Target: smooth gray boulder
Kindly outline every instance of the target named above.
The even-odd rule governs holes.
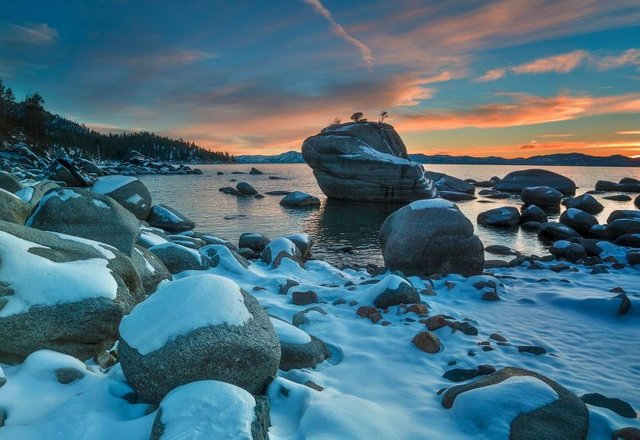
[[[607,238],[611,240],[614,240],[621,236],[625,234],[640,233],[640,218],[621,218],[613,221],[607,224],[605,231]]]
[[[155,255],[164,265],[170,273],[175,274],[188,270],[203,270],[207,268],[207,264],[200,253],[193,249],[172,242],[168,242],[148,248],[148,251]]]
[[[237,183],[236,188],[242,195],[246,195],[249,196],[258,194],[258,192],[253,186],[246,182],[241,182]]]
[[[14,193],[22,189],[22,185],[20,181],[16,177],[9,173],[5,171],[0,171],[0,188],[11,193]]]
[[[553,172],[541,169],[528,169],[526,170],[515,171],[510,173],[494,186],[494,190],[510,192],[521,193],[524,188],[539,186],[546,186],[554,188],[565,195],[571,195],[575,194],[576,186],[574,182],[568,178]]]
[[[640,218],[640,210],[613,210],[607,219],[607,223],[610,223],[616,220],[621,219],[629,219]]]
[[[195,227],[195,223],[177,210],[162,204],[157,205],[153,205],[146,220],[150,226],[156,227],[172,233],[178,233],[188,231]]]
[[[31,212],[31,206],[15,195],[8,191],[0,188],[0,220],[7,221],[18,224],[24,224]]]
[[[555,393],[556,398],[548,403],[529,411],[520,412],[510,423],[509,439],[514,440],[586,440],[589,429],[589,412],[583,401],[558,383],[545,376],[524,369],[508,367],[465,384],[449,388],[443,395],[442,405],[447,409],[456,408],[456,400],[463,397],[464,393],[474,390],[474,399],[482,399],[483,394],[479,391],[486,387],[500,386],[514,380],[519,380],[524,392],[519,395],[511,396],[515,404],[525,403],[529,397],[526,393],[526,387],[535,387],[539,393],[544,393],[551,396]],[[502,414],[496,412],[493,416],[499,419]],[[489,425],[494,425],[489,421],[484,421]],[[543,391],[546,386],[548,390]]]
[[[311,167],[319,185],[324,194],[331,198],[358,201],[385,202],[408,202],[416,200],[435,197],[437,191],[433,182],[424,175],[424,170],[421,164],[409,160],[406,148],[401,138],[391,125],[382,123],[359,122],[332,125],[324,129],[318,134],[307,138],[302,145],[302,152],[305,162]]]
[[[146,220],[151,209],[152,203],[152,197],[145,185],[141,181],[131,176],[113,175],[102,177],[92,186],[92,192],[109,196],[115,200],[141,220]]]
[[[130,259],[113,247],[73,236],[64,236],[2,221],[0,223],[0,335],[11,335],[0,339],[0,363],[19,363],[32,352],[42,349],[49,349],[71,355],[80,359],[87,359],[104,351],[118,339],[118,326],[121,318],[131,310],[135,304],[145,298],[142,284],[134,266]]]
[[[594,197],[590,194],[585,194],[587,193],[568,199],[566,204],[567,208],[576,208],[586,212],[590,214],[596,214],[601,212],[605,207]]]
[[[536,186],[534,187],[526,187],[521,192],[521,199],[525,205],[536,205],[543,208],[547,208],[558,207],[562,198],[562,193],[554,188],[547,186]]]
[[[295,191],[288,194],[282,198],[279,204],[282,206],[291,207],[301,207],[316,206],[320,206],[320,199],[312,195],[299,191]]]
[[[478,224],[495,227],[510,227],[517,226],[520,222],[520,214],[517,208],[511,207],[502,207],[496,208],[478,214],[477,219]]]
[[[238,248],[249,248],[258,253],[263,251],[270,241],[268,237],[258,233],[243,233],[239,238]]]
[[[71,188],[53,188],[37,204],[25,225],[38,229],[55,232],[81,237],[111,245],[129,256],[140,234],[138,222],[135,216],[110,197],[93,193],[85,189]]]
[[[424,275],[457,273],[465,275],[482,274],[484,262],[484,247],[479,238],[474,234],[473,225],[453,203],[440,199],[419,200],[396,211],[387,218],[380,229],[380,238],[385,266],[402,271],[406,275]]]
[[[580,234],[572,228],[566,225],[556,222],[546,222],[541,225],[538,231],[538,238],[542,240],[554,241],[561,240],[568,240],[568,239],[580,237]]]
[[[135,245],[134,249],[131,255],[131,259],[141,280],[146,295],[149,295],[153,293],[161,282],[167,280],[171,280],[171,274],[162,261],[153,253],[141,246]]]
[[[559,219],[559,222],[570,227],[581,234],[584,235],[588,234],[592,227],[600,222],[592,215],[577,208],[569,208],[562,213]]]
[[[275,375],[280,361],[281,353],[280,344],[271,321],[256,299],[229,279],[209,274],[184,277],[175,281],[162,283],[156,292],[134,308],[132,312],[121,321],[120,328],[119,358],[125,377],[142,399],[148,402],[157,403],[170,391],[178,386],[200,380],[217,380],[237,385],[252,394],[262,394]]]

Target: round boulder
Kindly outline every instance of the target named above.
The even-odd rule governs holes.
[[[178,211],[165,205],[160,204],[152,206],[147,219],[148,225],[155,227],[174,233],[184,232],[193,229],[196,224]]]
[[[185,277],[176,281],[162,283],[156,292],[137,306],[121,322],[119,352],[122,369],[127,380],[145,401],[157,403],[170,391],[178,386],[200,380],[218,380],[236,385],[253,394],[261,395],[276,373],[281,357],[280,344],[270,319],[254,297],[244,291],[235,283],[229,279],[209,274]]]
[[[547,220],[547,216],[545,212],[539,207],[535,205],[528,205],[521,211],[520,218],[520,223],[532,222],[545,223]]]
[[[258,194],[258,192],[253,186],[246,182],[241,182],[237,183],[236,188],[242,195],[246,195],[249,196]]]
[[[568,199],[566,204],[567,208],[574,208],[579,209],[590,214],[596,214],[602,211],[604,207],[597,199],[590,194],[584,194]]]
[[[521,193],[524,188],[539,186],[547,186],[555,189],[566,195],[574,195],[576,190],[576,185],[571,179],[550,171],[541,169],[529,169],[516,171],[510,173],[494,186],[494,190],[510,192]]]
[[[570,227],[579,233],[584,235],[588,234],[592,227],[598,224],[598,220],[594,216],[576,208],[569,208],[561,214],[559,222]]]
[[[534,187],[526,187],[521,192],[521,198],[525,205],[536,205],[543,208],[554,207],[558,207],[562,198],[562,193],[556,189],[548,186],[536,186]]]
[[[484,248],[482,242],[474,233],[473,225],[462,213],[454,203],[440,199],[426,199],[411,203],[387,217],[380,230],[380,239],[385,266],[399,270],[408,275],[420,274],[424,275],[458,273],[469,276],[482,273],[484,264]]]
[[[294,242],[284,237],[279,237],[269,242],[269,243],[264,249],[261,254],[261,260],[275,268],[279,266],[284,258],[288,258],[299,262],[302,256],[298,248]]]
[[[271,240],[267,237],[258,233],[243,233],[239,238],[238,248],[247,248],[251,249],[256,252],[262,252],[267,245]]]
[[[320,206],[320,199],[312,195],[299,191],[295,191],[288,194],[280,200],[280,206],[293,207]]]
[[[53,188],[38,203],[25,225],[38,229],[81,237],[111,245],[127,255],[131,255],[134,246],[140,234],[138,222],[135,216],[110,197],[94,193],[87,190],[74,188]]]
[[[566,225],[556,222],[547,222],[542,224],[538,230],[538,238],[542,240],[556,241],[559,240],[565,240],[573,238],[580,237],[580,234],[570,227]]]
[[[146,187],[141,181],[136,178],[131,176],[112,175],[99,178],[92,188],[92,192],[109,196],[115,200],[141,220],[147,219],[152,205],[152,200],[151,195]]]
[[[147,250],[156,256],[162,263],[170,273],[175,274],[188,270],[203,270],[207,268],[207,265],[203,259],[203,256],[196,250],[171,242],[167,242],[150,248]]]
[[[520,222],[520,214],[517,208],[513,207],[502,207],[493,209],[480,213],[477,218],[478,223],[486,226],[501,227],[510,227],[517,226]]]
[[[560,240],[553,243],[549,250],[550,253],[559,259],[564,259],[568,261],[575,262],[579,260],[587,258],[587,252],[584,246],[580,244],[574,243],[564,240]]]
[[[324,343],[319,339],[309,335],[302,330],[278,318],[271,317],[271,321],[273,325],[281,345],[281,358],[279,368],[284,371],[288,371],[292,369],[313,368],[319,363],[330,357],[330,352]]]

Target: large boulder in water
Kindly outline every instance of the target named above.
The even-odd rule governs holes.
[[[26,224],[33,228],[76,236],[108,244],[116,248],[129,256],[140,234],[138,221],[135,216],[110,197],[94,193],[84,189],[70,188],[53,188],[38,203],[28,220]]]
[[[465,275],[482,274],[484,262],[484,248],[482,242],[474,233],[473,225],[453,203],[440,199],[415,201],[390,215],[383,224],[380,231],[380,238],[385,264],[389,268],[397,269],[408,275],[420,274],[424,275],[458,273]]]
[[[317,135],[307,138],[302,145],[302,152],[305,162],[311,167],[321,189],[330,198],[362,201],[385,202],[404,202],[435,197],[436,191],[433,182],[424,176],[424,170],[421,164],[409,160],[406,148],[401,138],[391,125],[363,122],[332,125],[324,129]]]
[[[524,188],[539,186],[547,186],[555,189],[566,195],[574,195],[576,190],[576,186],[574,182],[568,178],[553,172],[541,169],[530,169],[511,172],[501,181],[494,186],[494,190],[517,193],[521,193]]]
[[[0,221],[0,336],[0,362],[7,363],[19,362],[31,353],[41,349],[50,349],[84,359],[94,356],[110,347],[118,337],[118,326],[121,320],[144,296],[140,279],[131,260],[114,248],[94,241],[42,231],[6,222]]]
[[[281,352],[279,340],[269,318],[256,299],[227,278],[207,274],[186,277],[172,282],[162,282],[156,292],[134,308],[132,312],[121,321],[120,328],[121,339],[118,346],[121,366],[125,376],[141,398],[149,402],[157,403],[170,391],[178,386],[200,380],[218,380],[236,385],[253,394],[262,394],[276,372],[280,362]]]

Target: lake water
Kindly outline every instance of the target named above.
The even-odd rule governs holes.
[[[260,232],[272,238],[291,233],[306,232],[316,241],[313,251],[314,256],[336,264],[382,264],[382,259],[378,238],[379,227],[388,215],[398,209],[399,205],[385,205],[328,200],[319,189],[310,168],[305,164],[261,164],[255,165],[264,175],[249,175],[250,164],[200,166],[204,175],[146,176],[140,177],[150,190],[155,203],[163,203],[176,208],[196,222],[198,231],[209,232],[236,242],[243,232]],[[479,212],[502,206],[521,206],[516,199],[493,200],[489,203],[482,203],[478,200],[490,200],[480,197],[476,200],[457,203],[462,212],[473,222],[477,233],[485,245],[502,244],[527,254],[543,254],[547,251],[534,232],[517,229],[495,229],[477,225],[475,220]],[[217,191],[224,186],[236,186],[230,179],[249,182],[261,193],[277,190],[302,191],[318,196],[322,201],[320,208],[304,209],[284,208],[278,204],[282,196],[266,196],[262,199],[236,197]],[[623,177],[640,178],[640,170],[631,168],[557,167],[542,167],[573,179],[579,188],[577,194],[593,189],[597,180],[604,179],[618,182]],[[532,168],[531,166],[427,165],[425,169],[448,174],[463,179],[487,180],[493,176],[503,177],[513,170]],[[632,202],[618,202],[605,200],[595,195],[606,208],[597,218],[604,223],[613,209],[635,209]],[[271,180],[268,176],[276,176],[287,180]],[[232,171],[247,172],[243,175],[232,175]],[[344,252],[345,247],[353,248],[351,252]],[[217,175],[220,170],[225,175]]]

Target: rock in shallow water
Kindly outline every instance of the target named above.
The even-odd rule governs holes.
[[[280,206],[295,207],[319,206],[320,202],[319,198],[309,194],[299,191],[295,191],[288,194],[280,200]]]
[[[153,205],[148,216],[147,221],[151,226],[163,229],[169,232],[176,233],[188,231],[195,227],[195,223],[177,210],[165,205],[159,204],[161,205]]]
[[[440,199],[416,201],[396,211],[387,218],[380,229],[380,238],[385,265],[409,275],[419,274],[424,275],[458,273],[465,275],[479,274],[483,271],[484,259],[484,248],[482,242],[474,233],[472,224],[453,203]]]
[[[434,197],[436,192],[433,182],[425,177],[422,165],[409,160],[406,148],[400,137],[391,125],[362,122],[328,126],[316,135],[306,139],[302,146],[302,152],[305,162],[311,167],[321,189],[330,198],[361,201],[386,202],[407,202],[415,200]]]
[[[539,186],[547,186],[555,189],[566,195],[575,195],[576,185],[571,179],[550,171],[539,169],[530,169],[511,172],[501,181],[496,184],[494,190],[521,193],[524,188]]]
[[[517,226],[520,222],[520,214],[517,208],[511,207],[502,207],[493,209],[480,213],[477,218],[477,222],[483,225],[497,227],[510,227]]]

